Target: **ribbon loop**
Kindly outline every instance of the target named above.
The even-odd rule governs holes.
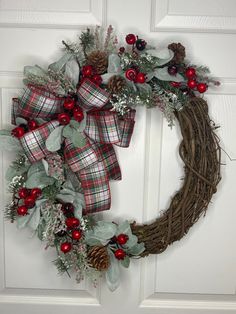
[[[18,110],[19,112],[19,99],[17,98],[12,98],[11,116],[11,123],[14,125],[16,125],[16,119],[19,115]]]
[[[38,117],[44,119],[52,119],[56,115],[62,111],[63,109],[64,98],[58,97],[49,92],[34,86],[27,86],[25,91],[19,102],[19,115],[25,118],[34,118]]]
[[[116,112],[108,111],[109,110],[106,110],[102,111],[92,111],[87,114],[87,118],[86,125],[84,132],[87,136],[95,142],[105,143],[110,144],[118,143],[120,141],[121,137],[119,126],[118,116]]]
[[[65,146],[64,155],[67,162],[69,166],[73,172],[78,172],[98,162],[98,158],[93,148],[89,142],[87,141],[86,145],[84,147],[80,148],[74,146],[73,143],[66,139],[65,142]]]
[[[135,123],[134,118],[135,118],[136,110],[130,110],[127,114],[122,117],[122,119],[119,119],[119,126],[121,137],[119,142],[117,143],[114,144],[121,147],[128,147],[130,143],[133,132],[134,127]]]
[[[78,98],[81,102],[82,107],[86,109],[87,110],[94,109],[94,108],[98,109],[102,107],[108,102],[109,98],[109,94],[103,89],[98,86],[90,80],[88,79],[84,79],[82,83],[79,87],[77,91]]]
[[[46,148],[46,143],[45,145],[46,140],[52,131],[59,125],[58,121],[54,120],[44,124],[38,128],[32,131],[26,133],[19,139],[25,153],[31,163],[33,163],[42,159],[48,154],[52,154]]]

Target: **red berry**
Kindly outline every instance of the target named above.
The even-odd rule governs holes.
[[[192,79],[188,80],[187,84],[189,88],[194,89],[197,85],[197,83],[195,79]]]
[[[27,214],[28,212],[28,208],[24,205],[20,206],[17,208],[17,211],[18,215],[23,216]]]
[[[186,77],[190,79],[191,78],[195,77],[196,75],[196,70],[194,68],[190,67],[186,69],[185,73]]]
[[[31,129],[31,131],[36,129],[38,127],[38,123],[34,120],[29,120],[28,123],[28,127],[30,131]]]
[[[72,244],[69,242],[63,242],[60,247],[61,251],[64,253],[69,253],[67,252],[71,251],[72,247]]]
[[[28,189],[23,187],[24,188],[20,188],[18,192],[19,198],[21,199],[25,199],[29,194],[29,190]]]
[[[17,138],[21,138],[25,133],[25,131],[23,127],[17,127],[15,128],[11,131],[11,133],[12,135]]]
[[[199,83],[197,86],[197,90],[201,93],[204,93],[207,89],[207,84],[203,83]]]
[[[136,80],[134,80],[138,83],[142,84],[146,82],[146,75],[144,73],[140,72],[139,72],[136,77]]]
[[[65,222],[66,225],[68,229],[72,229],[77,227],[81,224],[80,223],[79,219],[78,219],[74,217],[68,217]]]
[[[93,67],[90,65],[85,65],[87,66],[83,66],[82,69],[82,73],[84,77],[91,77],[93,74]]]
[[[178,70],[177,66],[173,65],[171,66],[169,66],[168,69],[168,73],[171,75],[176,75],[178,71]]]
[[[27,208],[33,208],[35,205],[35,197],[34,197],[30,195],[28,196],[24,199],[24,203]]]
[[[42,194],[42,190],[39,188],[33,188],[30,193],[30,195],[36,199],[40,197]]]
[[[120,47],[119,49],[119,53],[122,54],[125,52],[125,48],[124,47]]]
[[[65,113],[61,113],[59,114],[58,115],[58,121],[59,121],[61,125],[65,125],[69,124],[70,120],[70,118],[69,114]]]
[[[65,100],[63,105],[65,109],[70,110],[72,110],[74,108],[75,104],[75,100],[73,98],[69,97],[68,96]]]
[[[139,39],[137,40],[135,45],[136,45],[137,50],[141,51],[145,49],[147,44],[145,40],[141,39]]]
[[[72,238],[75,240],[80,240],[80,239],[82,236],[82,232],[81,231],[76,229],[77,230],[73,230],[72,233]]]
[[[135,44],[136,40],[136,36],[133,34],[129,34],[126,36],[126,40],[127,44],[131,45]]]
[[[118,244],[122,245],[126,244],[127,240],[128,242],[129,237],[125,234],[119,234],[116,239],[118,243]]]
[[[74,212],[74,205],[70,203],[66,203],[62,204],[61,210],[63,211],[64,215],[71,214],[75,213]]]
[[[176,82],[174,81],[170,83],[173,87],[177,88],[181,86],[181,83],[180,82]]]
[[[74,108],[73,112],[73,116],[76,121],[80,122],[84,119],[84,115],[82,109],[79,107],[75,107],[77,108]]]
[[[135,81],[137,76],[137,73],[135,69],[131,68],[129,69],[127,69],[125,73],[126,78],[131,81]]]
[[[123,249],[117,249],[114,254],[117,259],[119,260],[123,260],[125,258],[126,254]]]
[[[102,80],[103,82],[101,75],[97,74],[93,76],[92,79],[95,84],[99,86],[100,84],[101,86]]]

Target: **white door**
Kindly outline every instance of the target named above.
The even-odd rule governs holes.
[[[87,25],[101,24],[105,26],[111,24],[123,35],[133,32],[160,46],[173,42],[181,42],[186,46],[189,59],[196,63],[208,65],[222,83],[221,88],[207,92],[212,117],[221,127],[219,134],[222,140],[221,144],[227,154],[223,154],[222,181],[205,218],[200,220],[183,240],[171,246],[166,252],[159,256],[151,256],[141,261],[134,261],[129,270],[123,270],[120,288],[112,294],[102,281],[96,289],[87,282],[78,285],[65,276],[60,278],[51,262],[55,257],[53,250],[46,250],[37,239],[32,239],[27,231],[19,232],[14,225],[3,222],[3,213],[0,216],[0,314],[7,314],[53,314],[76,313],[91,314],[95,313],[112,314],[124,313],[197,314],[217,313],[221,314],[236,313],[236,252],[235,245],[236,233],[235,188],[236,166],[236,105],[236,70],[235,61],[236,39],[236,0],[207,0],[203,1],[189,0],[78,0],[0,0],[0,77],[1,127],[9,125],[11,98],[20,93],[23,65],[46,65],[58,58],[61,39],[75,39],[79,31]],[[117,220],[121,217],[141,222],[155,217],[160,209],[166,208],[171,196],[180,184],[180,179],[183,173],[177,152],[179,136],[177,127],[170,129],[157,110],[147,111],[141,108],[137,114],[135,131],[130,149],[119,149],[118,153],[123,175],[122,182],[112,184],[113,206],[109,213],[105,213],[106,219]],[[7,199],[7,195],[5,191],[4,174],[7,165],[14,156],[3,153],[1,159],[0,175],[2,184],[0,197],[2,209]]]

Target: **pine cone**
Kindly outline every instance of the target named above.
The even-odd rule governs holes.
[[[170,49],[174,52],[174,56],[172,60],[171,59],[171,63],[175,63],[179,64],[183,62],[186,55],[185,52],[185,47],[180,43],[171,43],[173,44],[169,44],[168,47]]]
[[[109,90],[112,94],[118,94],[125,88],[126,84],[126,80],[122,77],[118,75],[115,75],[111,77],[108,82],[108,86],[107,86]]]
[[[97,50],[99,51],[94,51],[90,53],[87,57],[87,64],[92,66],[96,72],[98,74],[102,74],[106,72],[107,71],[108,63],[108,56],[106,52]]]
[[[107,270],[110,264],[110,260],[106,247],[102,246],[93,246],[89,251],[87,256],[88,262],[89,263],[91,267],[95,268],[100,271]]]

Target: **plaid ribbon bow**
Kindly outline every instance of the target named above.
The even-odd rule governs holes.
[[[65,160],[70,168],[76,175],[81,183],[84,192],[85,204],[84,213],[86,214],[110,209],[111,203],[111,195],[109,183],[110,180],[121,180],[121,172],[114,148],[112,144],[122,147],[127,147],[129,146],[134,126],[135,110],[131,110],[121,118],[115,111],[106,110],[102,109],[109,100],[109,94],[86,78],[78,88],[78,99],[81,106],[87,111],[86,124],[84,132],[87,138],[86,144],[82,147],[75,147],[69,139],[65,139],[64,144],[64,154]],[[46,148],[45,142],[49,135],[59,124],[58,120],[53,120],[55,114],[61,111],[63,104],[62,99],[45,92],[34,87],[28,87],[21,99],[13,99],[12,120],[14,124],[16,116],[30,117],[42,117],[51,121],[45,123],[35,130],[26,133],[20,140],[22,146],[28,158],[32,163],[42,159],[49,153]]]

